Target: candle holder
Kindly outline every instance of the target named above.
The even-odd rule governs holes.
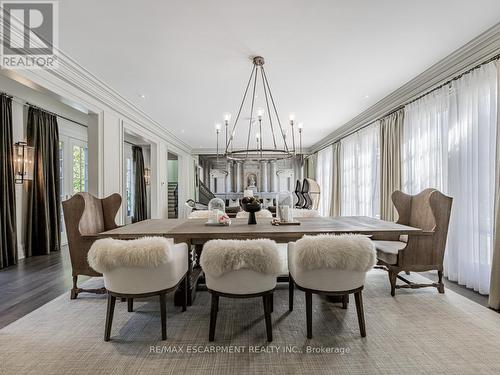
[[[288,191],[282,191],[277,196],[277,218],[280,223],[293,223],[293,213],[294,203],[292,193]]]
[[[261,210],[261,204],[259,200],[257,198],[253,197],[246,197],[242,199],[242,206],[243,210],[249,213],[248,220],[248,225],[253,225],[257,224],[256,217],[255,213]]]

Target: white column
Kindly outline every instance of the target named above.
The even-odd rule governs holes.
[[[277,174],[276,176],[277,169],[276,160],[275,162],[274,160],[270,162],[269,188],[270,192],[278,192],[277,179]]]
[[[243,181],[242,174],[243,172],[242,163],[238,161],[235,163],[236,167],[236,174],[235,172],[236,178],[236,192],[243,192]]]
[[[227,161],[226,170],[227,170],[226,181],[226,193],[234,192],[233,191],[233,186],[232,181],[233,177],[232,168],[232,161]]]
[[[263,192],[268,192],[268,162],[266,161],[261,161],[260,166],[261,171],[260,172],[261,178],[261,182],[260,191]]]
[[[210,175],[210,183],[209,187],[210,191],[215,192],[216,192],[215,179],[214,175],[211,172]]]

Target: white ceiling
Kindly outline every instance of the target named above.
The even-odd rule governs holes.
[[[421,0],[417,1],[385,0],[315,0],[190,0],[166,1],[108,0],[65,0],[60,2],[60,48],[97,76],[194,148],[215,147],[214,125],[225,111],[236,112],[252,67],[250,57],[261,54],[266,60],[266,70],[282,121],[286,121],[289,112],[295,112],[298,121],[304,122],[304,146],[310,146],[500,20],[500,0]]]

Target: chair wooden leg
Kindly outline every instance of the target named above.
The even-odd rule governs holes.
[[[354,293],[355,297],[356,308],[357,312],[358,320],[361,336],[364,337],[366,336],[366,331],[364,315],[363,307],[362,294],[362,293],[363,292],[359,291]]]
[[[127,300],[127,304],[128,312],[133,312],[133,298],[128,298]]]
[[[291,274],[289,274],[289,311],[293,311],[293,307],[294,291],[294,282],[292,278]]]
[[[78,276],[74,276],[72,277],[73,281],[73,286],[71,290],[70,299],[76,299],[78,295],[78,285],[77,287]]]
[[[264,295],[262,296],[264,309],[265,321],[266,326],[267,340],[268,342],[272,342],[273,338],[272,335],[272,331],[271,312],[272,294],[267,294],[269,295]]]
[[[211,304],[210,322],[209,333],[209,341],[214,341],[216,324],[218,309],[218,304],[219,296],[214,293],[212,293]]]
[[[396,283],[397,275],[398,274],[393,271],[389,270],[388,273],[390,283],[391,287],[391,296],[395,296]]]
[[[187,310],[188,298],[188,277],[189,276],[185,275],[184,280],[184,298],[182,307],[182,311],[185,312]]]
[[[104,341],[108,341],[110,340],[110,336],[113,318],[116,299],[117,298],[109,294],[108,295],[107,311],[105,327]]]
[[[272,292],[269,297],[269,301],[270,313],[273,313],[274,311],[274,295]]]
[[[442,294],[445,292],[444,289],[444,285],[442,281],[443,275],[443,271],[438,271],[438,292]]]
[[[307,338],[312,338],[312,294],[309,290],[305,292],[306,304],[306,318],[307,334]]]
[[[166,295],[167,294],[163,293],[159,295],[160,302],[160,306],[161,324],[162,340],[166,340],[167,338],[167,324],[166,303]]]
[[[347,294],[348,295],[343,295],[342,298],[342,309],[347,309],[348,305],[348,299],[349,295]]]

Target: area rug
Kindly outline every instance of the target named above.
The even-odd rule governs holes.
[[[198,292],[193,306],[183,313],[169,301],[168,308],[168,341],[160,341],[159,305],[155,298],[135,302],[136,311],[128,314],[126,304],[117,302],[110,343],[103,340],[106,305],[105,296],[82,295],[76,300],[70,300],[68,293],[59,297],[19,320],[0,330],[0,374],[282,374],[500,374],[500,315],[449,290],[443,296],[433,288],[413,290],[398,290],[395,297],[390,297],[388,276],[382,270],[374,270],[368,274],[364,295],[367,338],[360,338],[354,303],[352,299],[346,311],[318,296],[313,296],[313,339],[306,339],[305,309],[304,293],[296,290],[294,312],[288,312],[288,291],[284,285],[276,291],[273,318],[274,342],[267,344],[261,299],[239,300],[221,298],[215,343],[208,342],[209,313],[209,294],[205,291]],[[102,285],[102,279],[93,279],[86,282],[88,287]],[[413,281],[422,282],[422,277],[411,274]]]

